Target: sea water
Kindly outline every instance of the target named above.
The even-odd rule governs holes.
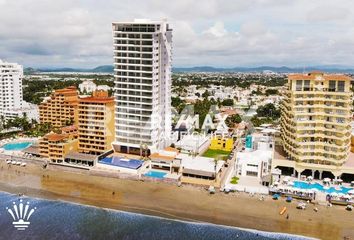
[[[253,239],[257,240],[264,239],[309,239],[304,237],[286,234],[264,232],[260,231],[250,230],[204,223],[196,223],[173,220],[157,217],[93,207],[65,202],[24,197],[21,198],[24,204],[29,203],[28,211],[35,207],[35,209],[29,220],[30,223],[25,230],[18,230],[12,225],[13,219],[6,208],[13,208],[14,202],[18,207],[21,199],[16,195],[0,192],[0,239],[22,240],[29,239],[61,239],[68,239],[72,240],[79,239],[92,239],[97,240],[124,239],[129,240],[140,239],[144,240],[163,239],[179,240],[188,239],[204,239],[208,240],[217,239]]]

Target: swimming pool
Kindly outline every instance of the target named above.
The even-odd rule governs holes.
[[[14,151],[20,151],[25,149],[31,145],[33,143],[29,142],[15,142],[11,143],[8,143],[1,147],[5,149],[3,150]]]
[[[120,167],[131,169],[137,169],[141,167],[143,163],[143,161],[134,159],[125,159],[120,157],[114,156],[112,157],[106,157],[100,160],[99,163]]]
[[[165,177],[166,174],[167,176],[167,173],[156,171],[151,171],[151,170],[149,171],[145,174],[143,175],[149,177],[157,178],[161,179]]]
[[[330,187],[329,189],[325,189],[324,186],[319,183],[311,183],[299,181],[294,181],[294,183],[293,187],[296,188],[312,190],[310,189],[316,189],[323,192],[328,193],[334,193],[334,192],[338,193],[347,194],[348,192],[349,191],[353,189],[340,186],[338,186],[339,188]]]

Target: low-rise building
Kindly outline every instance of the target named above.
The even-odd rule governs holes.
[[[233,139],[229,137],[217,136],[215,136],[211,138],[211,142],[209,148],[209,149],[218,150],[228,151],[232,151],[234,143]]]
[[[43,137],[39,141],[40,156],[44,158],[49,159],[51,163],[63,163],[66,155],[70,152],[72,152],[77,151],[78,147],[78,141],[77,136],[76,134],[56,133],[52,132]]]
[[[186,135],[182,137],[182,139],[176,142],[175,147],[181,150],[182,154],[183,153],[200,154],[207,150],[210,144],[210,139],[208,136],[202,135],[197,135],[193,134],[191,135]]]
[[[87,81],[83,81],[80,85],[79,83],[79,89],[81,93],[91,93],[96,90],[97,86],[94,82],[90,80],[85,80]]]
[[[237,153],[236,164],[236,175],[241,176],[250,176],[258,178],[260,180],[269,175],[271,170],[271,165],[273,157],[274,145],[273,139],[269,136],[264,135],[260,134],[254,134],[246,137],[245,150]]]
[[[193,156],[186,154],[181,153],[177,155],[176,159],[181,160],[182,166],[181,173],[182,171],[181,183],[185,183],[209,186],[213,185],[219,188],[220,184],[222,170],[225,163],[225,161],[216,161],[212,158],[199,156]]]
[[[163,150],[159,150],[159,151],[154,153],[149,156],[150,161],[150,165],[149,168],[152,169],[156,169],[168,171],[170,173],[177,173],[177,175],[180,171],[181,163],[181,159],[177,159],[177,155],[179,154],[179,151],[174,148],[168,147]]]

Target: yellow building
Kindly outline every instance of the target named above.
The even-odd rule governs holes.
[[[63,133],[59,134],[51,132],[40,139],[39,143],[40,155],[40,156],[48,159],[53,163],[63,163],[64,160],[66,155],[71,152],[76,151],[77,151],[78,147],[78,142],[77,135],[72,133],[70,134]]]
[[[61,127],[77,123],[77,118],[78,96],[77,89],[74,87],[69,87],[67,88],[53,91],[49,99],[43,101],[39,106],[40,123],[48,123],[57,128],[61,128]]]
[[[211,143],[209,149],[218,150],[228,151],[232,151],[234,142],[232,138],[227,138],[220,136],[216,136],[211,138]]]
[[[108,97],[108,92],[104,91],[95,91],[91,97],[79,98],[78,117],[78,126],[79,152],[88,154],[99,155],[107,151],[112,148],[111,144],[114,140],[114,113],[115,103],[113,97]]]
[[[307,74],[290,74],[288,78],[288,90],[285,92],[284,99],[281,105],[281,136],[283,149],[285,152],[287,161],[273,161],[273,165],[293,167],[299,176],[305,170],[310,170],[313,176],[317,170],[320,179],[323,171],[331,172],[334,176],[338,176],[342,173],[341,167],[347,160],[350,152],[351,136],[351,128],[350,124],[352,115],[352,105],[351,78],[344,75],[326,74],[319,72],[312,72]]]

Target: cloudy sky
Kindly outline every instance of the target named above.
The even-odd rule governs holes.
[[[131,20],[135,18],[147,18],[155,20],[167,17],[173,29],[174,67],[207,65],[220,67],[265,65],[303,67],[321,65],[337,65],[354,66],[354,1],[348,0],[206,0],[100,0],[0,0],[0,59],[17,62],[29,67],[76,67],[91,68],[99,65],[112,64],[112,43],[111,22]]]

